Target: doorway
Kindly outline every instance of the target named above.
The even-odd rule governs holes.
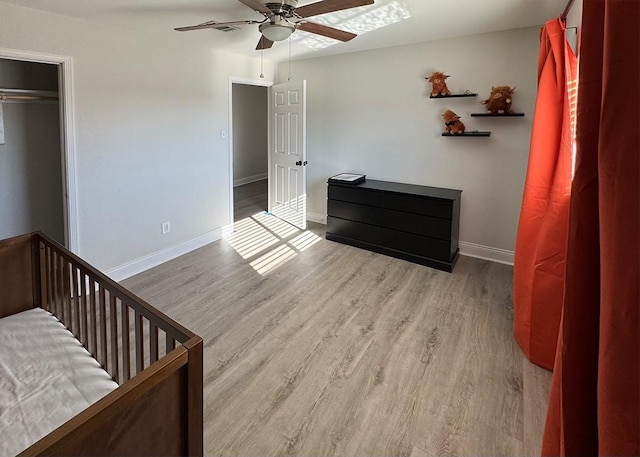
[[[0,237],[12,236],[21,232],[41,230],[72,251],[78,253],[78,236],[73,105],[72,57],[61,56],[0,48],[0,94],[5,88],[2,104],[0,159],[0,174],[11,170],[11,179],[0,178]]]
[[[230,187],[229,224],[232,231],[236,217],[234,208],[241,205],[235,202],[234,193],[240,196],[244,194],[254,195],[261,194],[257,203],[260,212],[267,211],[287,223],[304,230],[306,226],[306,80],[283,83],[275,85],[271,82],[256,81],[230,78],[229,92],[230,128]],[[234,113],[234,85],[260,86],[268,89],[266,106],[267,130],[266,148],[267,154],[267,206],[264,210],[264,192],[258,188],[256,192],[235,190],[234,185],[235,151],[234,142],[237,137],[239,141],[255,136],[255,131],[250,124],[242,121]],[[263,111],[264,99],[259,102],[249,103],[248,108],[250,112]],[[241,135],[235,132],[240,129],[246,129]],[[226,132],[222,131],[221,137],[226,138]]]
[[[0,238],[6,238],[35,231],[41,231],[60,243],[66,246],[63,173],[63,161],[61,147],[58,65],[6,59],[0,59]]]
[[[244,82],[231,82],[231,127],[232,177],[233,182],[232,191],[232,206],[233,222],[239,221],[268,210],[268,90],[268,86]]]

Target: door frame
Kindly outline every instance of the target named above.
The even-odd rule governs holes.
[[[234,190],[233,181],[234,172],[233,165],[234,159],[233,136],[233,84],[239,84],[266,87],[269,88],[274,85],[274,82],[260,79],[258,80],[240,77],[229,77],[229,127],[227,136],[229,147],[229,222],[227,226],[233,228],[234,222]],[[268,127],[267,143],[268,148],[271,143],[271,133]],[[268,152],[268,170],[270,170],[271,164],[270,154]],[[271,189],[269,184],[268,187],[269,197],[268,201],[271,201],[270,197]],[[271,173],[268,173],[268,184],[270,181],[270,177]],[[268,96],[267,108],[269,101]]]
[[[0,48],[0,58],[6,59],[58,65],[59,106],[60,120],[60,135],[62,159],[63,203],[65,243],[69,250],[77,254],[79,250],[79,240],[77,194],[77,174],[76,161],[73,80],[73,57]]]

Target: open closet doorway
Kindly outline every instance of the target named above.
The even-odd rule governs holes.
[[[0,239],[40,230],[63,245],[68,246],[65,223],[65,204],[64,165],[61,136],[61,114],[59,98],[59,65],[0,58]]]
[[[231,82],[231,135],[233,194],[233,222],[237,222],[259,213],[267,211],[269,186],[268,181],[268,85],[257,85],[250,82]]]
[[[48,234],[75,253],[79,253],[76,177],[73,88],[73,66],[71,57],[4,48],[0,48],[0,61],[3,67],[0,83],[0,97],[3,110],[2,131],[3,143],[0,148],[0,214],[0,238],[19,232],[41,230]],[[42,159],[20,156],[22,162],[18,162],[17,152],[38,144],[50,152]],[[19,186],[7,186],[6,174],[10,171],[18,173],[22,180]],[[39,200],[49,198],[57,200],[50,208],[41,210],[31,204]],[[46,132],[37,128],[41,120],[55,117],[57,112],[57,124],[47,122]],[[11,120],[15,114],[15,107],[24,114],[15,122]],[[34,174],[22,173],[29,168],[34,169]],[[17,177],[11,174],[11,182],[15,185]],[[60,231],[60,214],[62,214],[62,235]],[[44,77],[51,79],[45,84],[41,84]],[[57,75],[57,82],[53,83],[53,75]],[[47,196],[47,188],[53,195]],[[25,89],[19,88],[23,81]]]

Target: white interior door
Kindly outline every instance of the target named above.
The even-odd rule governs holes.
[[[302,229],[306,229],[306,80],[274,85],[270,90],[269,117],[270,125],[269,158],[270,156],[269,177],[270,188],[269,197],[269,209],[272,214]]]

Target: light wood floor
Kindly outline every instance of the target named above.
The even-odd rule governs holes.
[[[312,224],[310,231],[301,232],[262,213],[239,223],[235,234],[125,281],[124,285],[205,339],[205,455],[244,456],[323,456],[538,455],[551,375],[526,361],[512,337],[512,268],[462,256],[451,274],[324,240],[324,226]]]
[[[262,180],[240,186],[234,187],[234,221],[238,221],[257,213],[266,211],[268,207],[268,179]]]

